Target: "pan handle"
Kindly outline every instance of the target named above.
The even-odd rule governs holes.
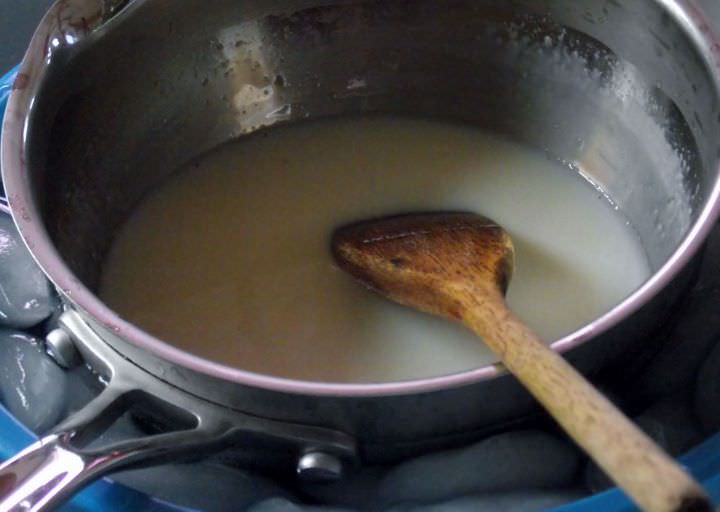
[[[1,465],[0,470],[0,512],[24,512],[50,510],[56,507],[88,483],[108,473],[134,465],[149,465],[182,456],[182,452],[188,452],[199,449],[211,452],[214,442],[218,444],[228,430],[216,425],[201,424],[198,417],[188,429],[143,437],[94,447],[84,448],[100,437],[114,421],[126,411],[128,406],[138,400],[155,400],[149,395],[140,395],[138,391],[126,389],[123,385],[111,383],[102,393],[49,435],[41,439]],[[156,406],[162,408],[163,404],[156,402]]]
[[[117,353],[94,333],[77,312],[70,310],[61,315],[59,323],[64,330],[71,333],[85,361],[104,376],[108,384],[98,396],[56,428],[53,432],[0,466],[0,512],[39,512],[53,509],[91,481],[114,471],[196,459],[211,455],[231,446],[251,446],[259,441],[264,449],[276,451],[297,468],[311,456],[319,454],[338,462],[353,465],[357,462],[357,448],[353,438],[341,432],[321,427],[283,422],[257,417],[206,402],[155,378]],[[104,442],[102,436],[119,418],[129,412],[137,412],[149,419],[155,433],[112,443]]]
[[[67,445],[67,437],[62,435],[50,435],[32,445],[5,463],[0,470],[0,494],[4,497],[0,507],[1,512],[21,511],[26,510],[33,511],[50,506],[57,500],[62,499],[63,495],[71,492],[85,482],[100,476],[105,461],[90,459],[72,451]]]
[[[127,447],[129,449],[108,449],[85,453],[79,451],[72,446],[72,433],[65,432],[46,436],[0,466],[0,512],[33,512],[53,509],[90,482],[106,474],[131,465],[138,459],[146,460],[150,455],[143,446]],[[181,433],[165,434],[164,439],[153,439],[151,451],[162,451],[170,449],[173,445],[190,441],[194,436]]]

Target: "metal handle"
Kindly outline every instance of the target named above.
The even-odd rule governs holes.
[[[43,438],[0,466],[0,512],[40,511],[54,508],[88,483],[110,472],[130,466],[145,465],[160,462],[199,447],[206,447],[222,437],[223,431],[196,424],[190,429],[137,438],[88,449],[82,447],[97,439],[116,418],[125,411],[129,395],[116,386],[110,386],[83,409],[58,428],[56,432]]]
[[[309,453],[323,453],[341,460],[353,462],[358,457],[354,440],[343,433],[319,427],[280,422],[253,416],[218,406],[197,398],[157,379],[118,354],[101,340],[75,311],[66,311],[59,319],[60,326],[72,336],[85,361],[106,376],[109,384],[97,397],[56,428],[54,432],[0,466],[0,512],[41,511],[52,509],[88,483],[106,474],[123,468],[148,466],[211,455],[227,447],[252,443],[260,439],[263,446],[271,447],[296,460],[305,460]],[[120,416],[131,411],[139,411],[163,426],[158,433],[114,443],[100,443],[101,436]]]
[[[85,483],[98,477],[108,464],[108,459],[86,457],[73,451],[67,445],[67,437],[63,435],[50,435],[32,445],[8,461],[0,467],[0,494],[3,498],[0,508],[0,512],[37,511],[52,505]],[[110,465],[114,459],[111,455],[109,461]]]
[[[92,451],[84,452],[73,446],[73,432],[65,432],[46,436],[0,466],[0,512],[24,512],[49,510],[63,502],[88,483],[108,473],[140,463],[147,464],[150,460],[160,461],[165,459],[165,455],[176,452],[177,446],[185,450],[195,445],[204,437],[198,432],[191,431],[160,435],[150,441],[134,440]]]
[[[90,456],[78,453],[69,446],[68,434],[54,434],[43,438],[0,466],[0,494],[3,500],[0,504],[0,512],[21,512],[45,510],[59,504],[87,483],[101,476],[112,469],[122,465],[129,454],[120,452],[97,454]]]

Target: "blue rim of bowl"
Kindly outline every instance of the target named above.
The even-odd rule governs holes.
[[[143,512],[190,512],[194,510],[154,498],[114,482],[107,477],[86,487],[61,509],[65,512],[87,512],[103,510]],[[720,503],[720,433],[718,433],[678,459],[703,485],[715,503]],[[628,512],[637,510],[621,490],[614,488],[553,509],[554,512]],[[1,404],[0,407],[0,460],[6,460],[37,440],[36,436],[10,414]],[[0,78],[0,117],[4,114],[8,97],[11,92],[17,69],[13,69]],[[3,198],[0,202],[0,212],[10,213]]]

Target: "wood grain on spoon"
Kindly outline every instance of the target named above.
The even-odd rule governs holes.
[[[399,303],[463,323],[481,337],[500,359],[568,433],[642,509],[654,512],[711,511],[712,507],[701,487],[680,467],[560,356],[548,347],[509,310],[504,297],[513,270],[514,252],[511,239],[504,229],[492,221],[474,214],[453,212],[404,215],[362,222],[342,227],[334,233],[332,241],[333,254],[339,265],[374,291]]]

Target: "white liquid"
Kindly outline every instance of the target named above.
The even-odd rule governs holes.
[[[510,232],[516,248],[516,268],[508,296],[511,307],[547,341],[568,334],[617,304],[649,276],[649,268],[640,243],[621,215],[588,183],[568,169],[531,150],[467,127],[403,119],[358,118],[320,122],[279,129],[219,148],[172,179],[143,202],[119,234],[106,264],[100,293],[108,305],[149,332],[203,357],[252,371],[293,378],[342,382],[376,382],[435,376],[469,369],[497,361],[482,342],[458,325],[398,306],[371,294],[334,266],[329,250],[329,237],[336,226],[352,221],[395,213],[434,210],[471,210],[494,219]]]

